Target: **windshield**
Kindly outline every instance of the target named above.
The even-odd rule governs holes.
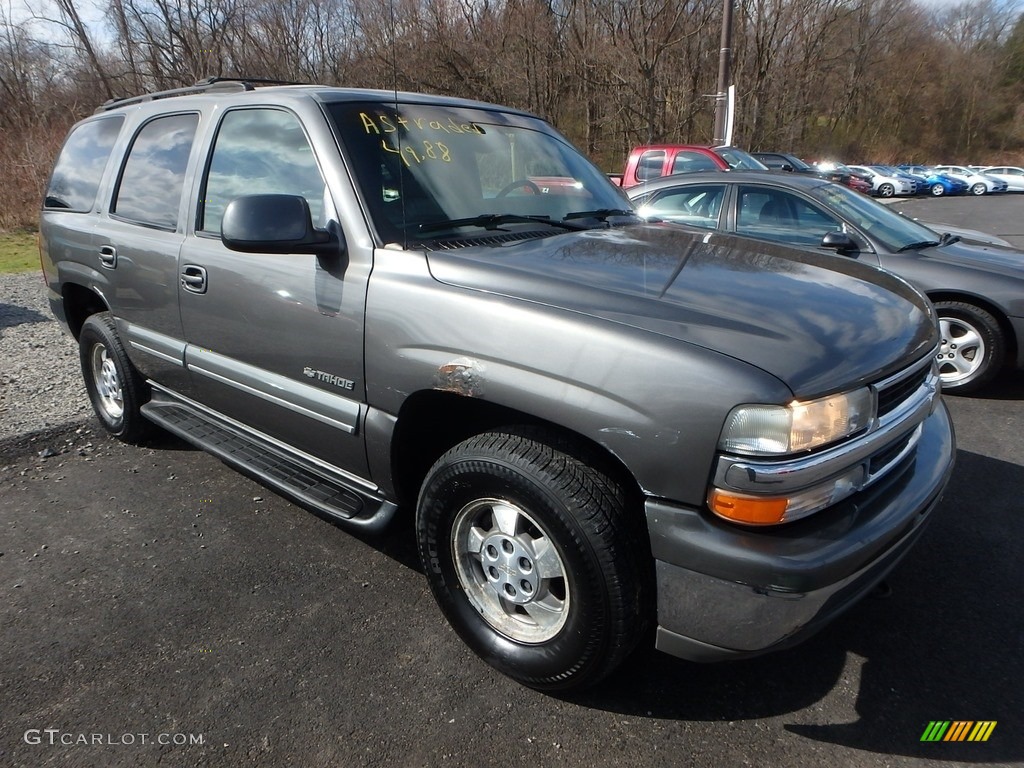
[[[568,217],[579,225],[581,212],[611,213],[632,211],[632,207],[620,189],[547,124],[537,118],[497,111],[442,105],[344,102],[326,105],[382,242],[415,247],[416,242],[480,234],[479,229],[545,228],[545,221],[561,222]],[[550,227],[552,235],[571,227]]]
[[[797,171],[813,171],[814,169],[809,164],[794,156],[787,156],[789,162]]]
[[[768,170],[768,166],[765,165],[748,153],[735,147],[717,147],[712,150],[725,160],[732,170]]]
[[[929,243],[937,244],[939,239],[935,232],[891,210],[885,206],[847,187],[836,184],[826,184],[809,191],[816,197],[842,216],[869,234],[878,241],[888,250],[894,252],[911,245]]]

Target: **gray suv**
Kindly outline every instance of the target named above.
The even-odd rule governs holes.
[[[192,88],[111,102],[71,130],[46,189],[41,228],[42,262],[53,312],[79,344],[85,384],[102,426],[121,440],[138,443],[157,424],[346,527],[382,533],[403,508],[414,512],[419,551],[433,595],[456,632],[488,663],[526,685],[551,691],[592,684],[611,672],[652,629],[658,649],[695,661],[739,658],[791,645],[819,628],[875,586],[917,540],[949,476],[955,443],[933,363],[939,341],[932,305],[902,279],[849,260],[638,219],[619,191],[551,126],[528,113],[481,103],[415,94],[213,81]]]

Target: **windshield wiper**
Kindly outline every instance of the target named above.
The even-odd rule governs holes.
[[[417,228],[419,232],[429,232],[455,228],[473,226],[491,230],[499,229],[502,224],[517,223],[544,224],[550,226],[572,231],[583,229],[578,225],[572,224],[562,221],[555,221],[546,216],[528,216],[506,213],[504,214],[483,214],[472,217],[444,220],[419,224]]]
[[[923,248],[934,247],[941,244],[937,241],[923,241],[919,242],[911,243],[899,248],[897,252],[905,252],[905,251]]]
[[[594,218],[605,222],[610,216],[624,216],[637,217],[636,211],[627,209],[614,209],[607,208],[585,211],[569,212],[562,221],[583,218]]]
[[[939,246],[943,246],[955,243],[961,241],[961,237],[957,235],[953,235],[948,232],[943,233],[939,242]]]

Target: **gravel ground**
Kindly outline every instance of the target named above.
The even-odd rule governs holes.
[[[21,434],[51,429],[71,423],[81,423],[89,418],[91,409],[80,373],[77,346],[72,338],[63,333],[53,317],[46,299],[45,286],[37,271],[22,274],[0,275],[0,441]]]

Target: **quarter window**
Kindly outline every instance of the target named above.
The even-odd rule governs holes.
[[[102,176],[123,123],[123,118],[118,116],[85,122],[74,129],[63,146],[46,190],[44,208],[86,213],[92,208]]]
[[[258,194],[286,194],[302,196],[308,203],[314,225],[324,226],[328,208],[333,216],[333,205],[327,196],[325,184],[312,149],[298,119],[292,113],[273,109],[239,109],[228,112],[222,120],[211,156],[199,213],[199,230],[219,235],[225,207],[236,197]]]
[[[199,118],[197,114],[178,114],[154,119],[144,125],[137,133],[125,162],[112,212],[118,216],[140,224],[171,230],[176,229],[180,204],[189,157]]]

